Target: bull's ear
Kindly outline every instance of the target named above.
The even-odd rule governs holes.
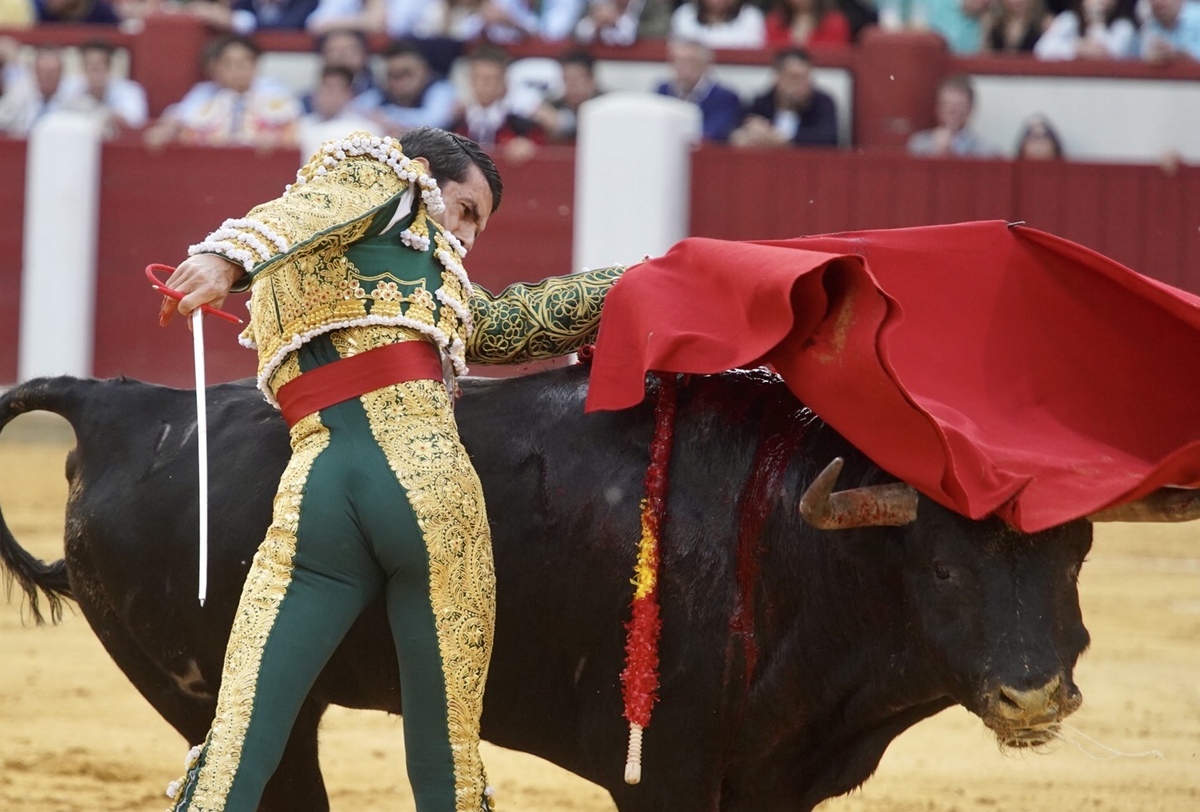
[[[1178,522],[1189,521],[1200,518],[1200,490],[1164,487],[1136,501],[1103,509],[1087,516],[1088,520],[1094,522],[1120,521],[1125,522]]]
[[[816,528],[825,530],[875,526],[904,526],[916,520],[918,495],[915,489],[903,482],[832,492],[844,463],[843,458],[835,458],[810,484],[800,499],[799,512],[806,522]]]

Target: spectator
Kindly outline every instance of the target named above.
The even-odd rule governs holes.
[[[507,78],[508,55],[496,46],[484,44],[468,54],[468,83],[473,99],[462,110],[452,130],[473,140],[489,152],[499,149],[510,160],[519,161],[530,157],[538,145],[545,142],[545,134],[534,120],[514,113],[507,99]]]
[[[138,82],[113,76],[113,59],[116,49],[112,44],[101,40],[92,40],[79,47],[82,74],[65,78],[57,95],[61,108],[104,112],[105,130],[110,136],[122,128],[140,129],[147,123],[148,109],[145,91]]]
[[[528,37],[540,38],[546,41],[561,41],[570,36],[583,13],[585,0],[484,0],[480,13],[481,35],[491,41],[501,43],[513,43]]]
[[[321,33],[333,27],[349,28],[370,32],[385,32],[393,38],[438,36],[439,18],[446,21],[446,30],[454,19],[458,21],[451,38],[465,40],[483,37],[494,42],[513,43],[532,36],[551,41],[565,39],[571,32],[583,11],[583,0],[540,0],[535,4],[529,0],[320,0],[317,10],[308,19],[308,29],[314,33]]]
[[[1038,40],[1049,22],[1041,0],[998,0],[984,19],[983,50],[994,53],[1032,53]]]
[[[424,13],[426,0],[319,0],[317,7],[307,18],[306,27],[312,33],[321,35],[340,28],[370,33],[384,33],[393,38],[412,37],[417,22]]]
[[[480,35],[483,24],[480,13],[485,0],[425,0],[423,11],[414,28],[415,35],[424,40],[448,40],[463,43]]]
[[[455,118],[456,91],[450,82],[435,75],[419,46],[410,41],[399,41],[390,45],[383,55],[384,67],[384,81],[381,88],[367,91],[354,102],[355,109],[375,122],[380,133],[397,137],[406,130],[421,126],[448,128]]]
[[[938,157],[954,156],[961,157],[987,157],[995,154],[995,149],[968,127],[973,110],[975,98],[973,86],[969,78],[961,73],[944,78],[937,91],[935,110],[937,124],[935,128],[914,133],[908,141],[908,151],[911,155]]]
[[[251,145],[267,149],[294,143],[296,123],[301,113],[300,104],[285,91],[257,77],[258,46],[244,36],[231,34],[220,38],[213,45],[209,62],[212,79],[193,88],[181,102],[169,108],[155,124],[146,130],[145,139],[150,146],[158,146],[172,140],[188,143],[216,145],[232,144]]]
[[[60,88],[63,72],[63,59],[61,49],[53,45],[40,45],[35,49],[32,72],[16,61],[16,49],[12,48],[5,67],[5,89],[0,117],[5,132],[14,137],[25,137],[39,118],[57,107],[57,95]]]
[[[703,135],[705,139],[721,142],[725,142],[741,121],[741,101],[735,92],[717,83],[711,76],[712,52],[708,47],[695,41],[673,39],[668,42],[668,59],[674,74],[672,79],[659,84],[655,91],[659,94],[673,97],[696,104],[701,110]]]
[[[560,58],[563,76],[563,92],[559,98],[545,102],[536,110],[532,117],[546,133],[550,143],[573,144],[576,139],[579,108],[585,102],[600,95],[594,74],[594,59],[583,49],[572,49]]]
[[[838,141],[837,110],[832,97],[816,88],[812,82],[810,57],[804,49],[790,48],[777,53],[774,60],[775,82],[772,88],[755,99],[747,109],[741,126],[731,134],[730,143],[736,146],[772,147],[795,146],[836,146]]]
[[[355,98],[353,87],[354,74],[346,67],[326,65],[322,69],[317,86],[312,94],[313,109],[300,118],[297,126],[298,140],[302,160],[306,160],[326,140],[343,137],[348,133],[362,130],[376,134],[376,123],[354,110],[352,103]]]
[[[1096,59],[1122,59],[1137,56],[1137,30],[1131,19],[1120,15],[1117,0],[1073,0],[1069,8],[1056,15],[1035,46],[1034,53],[1038,58],[1048,60],[1069,60],[1077,58]]]
[[[766,42],[765,20],[761,10],[749,0],[688,0],[675,10],[671,19],[670,38],[696,41],[710,48],[735,49],[762,49]]]
[[[322,69],[329,67],[340,67],[348,69],[353,77],[351,88],[355,96],[360,96],[377,86],[369,65],[370,54],[366,37],[362,32],[349,29],[331,29],[318,38],[317,51],[321,60]],[[305,94],[301,101],[305,111],[311,113],[314,109],[313,94]]]
[[[259,29],[292,30],[304,30],[306,20],[316,7],[318,0],[186,0],[180,4],[164,6],[173,13],[178,13],[198,19],[214,30],[248,35]],[[159,11],[163,6],[160,0],[117,0],[118,11],[122,16],[142,18]]]
[[[31,27],[36,21],[37,12],[33,0],[0,0],[0,29],[22,29]]]
[[[117,25],[121,20],[106,0],[34,0],[38,24],[50,23],[95,24]]]
[[[1060,138],[1046,117],[1039,114],[1030,117],[1026,122],[1018,138],[1015,155],[1016,160],[1057,160],[1065,157]]]
[[[1147,5],[1148,12],[1142,23],[1140,46],[1141,57],[1149,62],[1164,62],[1179,58],[1200,59],[1200,0],[1148,0]]]
[[[780,48],[789,46],[832,45],[843,45],[851,42],[851,27],[845,14],[830,5],[831,0],[775,0],[772,10],[767,14],[765,22],[766,42],[769,47]]]
[[[650,39],[665,38],[669,30],[673,6],[670,0],[592,0],[587,11],[575,28],[575,38],[584,43],[598,42],[609,46],[628,46],[640,39]]]
[[[989,0],[924,0],[921,6],[925,20],[915,19],[911,20],[916,27],[927,27],[944,38],[951,52],[957,55],[969,55],[979,53],[982,46],[981,19],[988,6]]]

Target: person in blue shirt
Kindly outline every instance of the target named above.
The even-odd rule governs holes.
[[[1140,47],[1142,59],[1149,62],[1164,62],[1179,58],[1200,60],[1200,0],[1147,0],[1148,14],[1142,25]]]
[[[434,73],[420,47],[411,41],[396,41],[383,53],[384,79],[379,88],[366,91],[355,99],[353,106],[356,111],[376,121],[382,127],[380,134],[398,135],[409,129],[422,126],[445,128],[451,124],[455,114],[457,94],[452,84]]]
[[[668,42],[668,60],[674,72],[674,78],[659,84],[656,89],[657,94],[676,98],[696,104],[701,109],[703,137],[707,140],[726,142],[735,128],[741,123],[741,102],[739,96],[732,90],[718,83],[710,76],[709,71],[713,59],[711,50],[706,46],[695,41],[675,39]]]

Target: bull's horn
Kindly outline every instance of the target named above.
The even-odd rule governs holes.
[[[1157,490],[1137,501],[1107,508],[1088,515],[1087,520],[1094,522],[1177,522],[1188,521],[1200,518],[1200,490],[1165,487]]]
[[[833,488],[845,461],[841,458],[835,458],[808,487],[800,499],[799,512],[809,524],[819,529],[845,529],[870,526],[903,526],[916,520],[918,495],[912,487],[903,483],[897,483],[858,488],[834,493]]]

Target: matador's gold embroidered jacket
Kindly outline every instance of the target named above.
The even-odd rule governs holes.
[[[496,296],[471,284],[461,262],[465,251],[455,237],[432,221],[426,210],[434,186],[421,165],[402,155],[397,141],[359,133],[339,142],[328,142],[304,167],[282,197],[256,207],[244,218],[228,220],[188,253],[216,253],[241,264],[249,276],[240,289],[251,288],[251,322],[240,340],[259,352],[258,381],[268,400],[291,376],[280,367],[286,356],[317,335],[346,327],[372,324],[400,326],[419,333],[437,345],[457,376],[467,372],[467,363],[516,363],[561,355],[576,350],[594,336],[606,292],[625,269],[617,267],[548,279],[533,285],[514,284]]]

